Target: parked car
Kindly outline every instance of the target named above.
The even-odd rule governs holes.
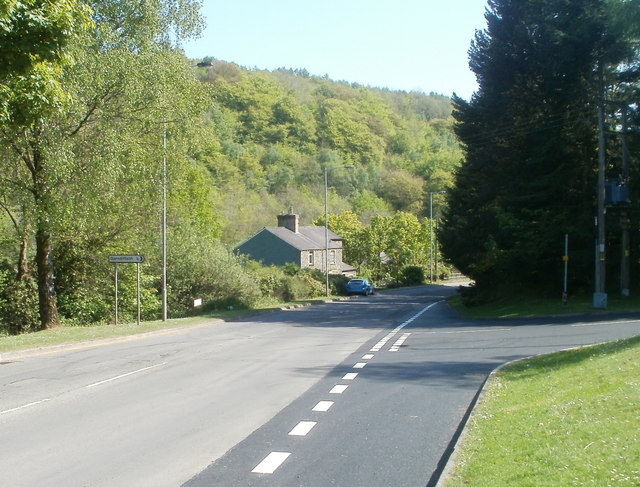
[[[375,290],[373,283],[369,279],[361,278],[354,278],[349,281],[346,286],[346,290],[347,294],[361,294],[365,296],[374,294]]]

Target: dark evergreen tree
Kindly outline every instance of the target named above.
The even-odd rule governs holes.
[[[479,88],[470,101],[455,98],[456,131],[465,148],[466,160],[457,173],[456,187],[449,192],[449,207],[441,234],[443,252],[460,270],[476,280],[476,290],[559,289],[562,281],[562,257],[564,234],[570,234],[572,252],[571,277],[585,287],[592,281],[595,237],[594,223],[597,156],[597,122],[598,69],[614,44],[607,31],[607,12],[603,0],[489,0],[486,29],[477,33],[470,49],[470,66],[477,76]]]

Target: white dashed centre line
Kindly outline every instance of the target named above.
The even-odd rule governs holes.
[[[329,392],[329,393],[334,394],[341,394],[350,386],[346,385],[335,385]]]
[[[312,411],[317,412],[327,412],[331,407],[334,403],[333,401],[321,401],[316,404],[312,410]]]
[[[290,452],[272,452],[252,470],[252,473],[268,474],[272,474],[291,454]]]
[[[10,409],[0,411],[0,415],[1,415],[28,408],[51,400],[50,398],[46,398],[41,400],[32,402],[21,406]]]
[[[362,362],[357,362],[353,367],[353,368],[360,369],[364,368],[366,365],[366,363]]]
[[[162,363],[146,367],[126,373],[103,380],[98,382],[87,385],[86,388],[91,388],[107,383],[111,382],[136,374],[152,369],[166,365],[166,361]]]
[[[312,421],[301,421],[287,434],[290,436],[306,436],[317,423]]]
[[[344,380],[353,380],[357,377],[358,373],[347,373],[341,378]]]
[[[365,360],[369,360],[373,358],[374,356],[374,354],[367,354],[363,355],[362,359]]]

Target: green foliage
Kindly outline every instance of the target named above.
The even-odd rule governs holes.
[[[211,59],[212,69],[196,69],[173,44],[198,33],[201,27],[197,1],[154,0],[141,3],[118,0],[94,0],[87,8],[72,1],[36,3],[0,1],[0,41],[18,36],[30,42],[0,54],[4,62],[0,72],[0,194],[0,259],[10,263],[19,279],[3,278],[0,284],[5,329],[9,314],[16,332],[34,330],[33,315],[40,309],[40,327],[111,322],[113,311],[113,266],[106,261],[110,254],[142,254],[147,258],[142,268],[143,318],[154,318],[160,313],[159,292],[162,265],[160,237],[163,173],[163,160],[167,163],[167,194],[169,238],[169,306],[171,315],[190,314],[193,298],[202,298],[212,307],[251,306],[261,299],[303,299],[324,294],[324,276],[296,273],[261,275],[225,250],[252,235],[291,207],[308,222],[324,214],[324,170],[328,173],[330,211],[344,215],[335,228],[346,236],[345,252],[364,272],[387,278],[392,269],[379,255],[395,238],[412,239],[404,234],[388,236],[381,223],[367,233],[375,218],[393,218],[395,209],[423,218],[425,190],[450,180],[461,156],[450,125],[451,102],[445,97],[371,89],[290,71],[262,72]],[[134,319],[136,283],[131,268],[123,269],[120,292],[122,320]],[[394,272],[418,258],[394,255]],[[23,317],[15,315],[20,300],[30,305]],[[334,293],[342,284],[332,278]],[[409,243],[412,251],[425,252]]]
[[[408,266],[402,269],[402,283],[409,286],[414,285],[418,285],[423,283],[425,279],[425,273],[423,268],[418,266]]]
[[[233,298],[242,303],[244,307],[250,307],[258,299],[260,291],[258,284],[244,268],[241,261],[228,250],[221,246],[218,241],[201,239],[197,234],[190,234],[188,228],[184,228],[179,232],[180,238],[171,240],[169,256],[170,264],[168,281],[169,289],[169,308],[172,316],[183,316],[190,313],[194,299],[202,299],[205,303],[214,302],[219,302]]]
[[[36,122],[39,116],[60,105],[66,101],[66,94],[59,80],[62,67],[71,63],[73,59],[71,46],[91,25],[88,8],[84,3],[74,0],[51,2],[0,0],[0,46],[4,46],[0,55],[0,122],[11,122],[26,125]]]
[[[273,224],[274,216],[237,215],[235,194],[243,185],[249,193],[259,193],[262,205],[275,206],[280,212],[291,207],[304,218],[313,220],[322,214],[323,172],[327,168],[331,209],[352,210],[366,223],[377,213],[390,214],[395,210],[407,211],[423,217],[426,188],[442,189],[451,182],[453,173],[462,156],[452,130],[449,98],[419,94],[370,89],[309,76],[303,72],[280,70],[272,73],[251,71],[209,57],[214,67],[200,76],[209,85],[216,105],[208,111],[221,138],[222,151],[216,161],[216,184],[220,188],[221,222],[225,241],[233,245],[264,226]],[[234,240],[238,222],[250,218],[255,220],[254,226]]]
[[[39,323],[37,309],[37,285],[35,281],[29,278],[17,279],[14,272],[7,268],[0,269],[0,332],[4,332],[8,334],[13,335],[31,331],[36,331],[39,327]]]
[[[562,283],[562,245],[565,233],[571,237],[571,287],[591,287],[593,276],[593,224],[597,166],[597,127],[595,114],[599,93],[597,70],[605,64],[622,71],[625,39],[613,37],[608,7],[621,2],[545,0],[521,3],[495,0],[490,3],[487,28],[478,32],[470,50],[470,64],[480,83],[480,88],[471,101],[455,100],[456,132],[465,146],[466,160],[456,174],[454,187],[448,193],[448,208],[441,234],[444,252],[457,268],[477,282],[476,291],[484,293],[502,283],[509,293],[525,288],[545,291]],[[612,73],[607,82],[612,92],[617,89]],[[613,166],[608,169],[612,175],[620,171]]]
[[[251,271],[258,281],[262,297],[271,300],[278,302],[287,302],[317,297],[324,295],[324,276],[316,270],[302,269],[293,265],[289,265],[282,267],[264,267],[254,264]]]

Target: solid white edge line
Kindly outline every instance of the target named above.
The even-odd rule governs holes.
[[[272,452],[261,462],[251,471],[252,473],[271,474],[292,454],[289,452]]]
[[[444,331],[429,331],[423,333],[425,334],[456,334],[479,333],[485,333],[494,332],[507,331],[511,331],[511,328],[496,328],[498,329],[493,329],[471,330],[466,330]]]
[[[290,436],[306,436],[317,423],[312,421],[301,421],[287,434]]]

